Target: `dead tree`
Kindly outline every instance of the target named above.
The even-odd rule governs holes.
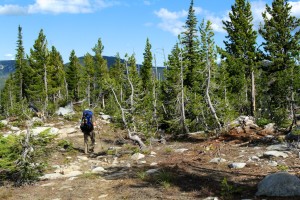
[[[115,98],[116,101],[121,111],[122,119],[123,122],[125,127],[127,130],[129,139],[130,139],[138,143],[141,149],[147,148],[146,147],[146,146],[137,134],[135,125],[132,126],[134,127],[130,127],[127,122],[126,115],[126,113],[130,112],[134,115],[133,111],[134,103],[134,87],[130,78],[129,75],[128,69],[127,62],[125,63],[126,67],[126,73],[127,71],[126,77],[128,82],[130,86],[131,91],[130,98],[130,108],[128,109],[123,108],[117,97],[117,96],[112,86],[111,85],[111,89]],[[132,116],[132,120],[134,124],[134,116]],[[134,134],[136,135],[133,135]]]
[[[209,105],[209,107],[213,116],[215,119],[218,126],[218,128],[220,131],[222,127],[219,120],[215,110],[211,101],[211,99],[209,93],[210,89],[211,73],[211,64],[208,56],[208,52],[207,54],[207,65],[208,75],[207,82],[206,93],[207,101]]]

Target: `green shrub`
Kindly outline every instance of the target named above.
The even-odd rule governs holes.
[[[256,124],[261,127],[262,127],[272,122],[271,121],[271,120],[264,118],[259,118],[256,120]]]
[[[229,184],[226,177],[224,177],[221,183],[221,195],[223,198],[224,199],[233,199],[233,195],[237,193],[240,193],[241,192],[241,188],[237,187],[234,186]]]
[[[69,151],[73,151],[74,149],[73,143],[69,141],[65,140],[60,140],[58,143],[58,147],[62,148],[69,152]]]
[[[51,135],[48,130],[42,133],[37,136],[32,136],[29,138],[29,142],[25,148],[26,135],[14,136],[16,135],[10,135],[7,137],[0,136],[0,168],[7,171],[7,176],[3,176],[2,179],[5,179],[14,181],[15,185],[21,185],[25,183],[30,183],[38,179],[44,170],[47,164],[47,157],[51,151],[51,146],[49,147],[55,136]]]
[[[161,185],[166,189],[170,187],[173,180],[174,176],[171,172],[163,170],[161,171],[157,174],[156,175],[155,177],[160,185]]]
[[[2,128],[6,127],[5,124],[4,125],[1,121],[0,123],[0,129],[4,129]]]

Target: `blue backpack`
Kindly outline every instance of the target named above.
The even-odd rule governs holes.
[[[80,128],[83,132],[90,132],[94,129],[92,120],[93,112],[89,110],[84,110],[82,116],[82,118]]]

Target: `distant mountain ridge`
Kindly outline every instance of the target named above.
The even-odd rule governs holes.
[[[15,71],[15,60],[0,60],[0,89],[2,89],[4,87],[5,81],[9,75]],[[113,66],[117,58],[112,56],[103,56],[103,57],[107,62],[107,64],[109,68]],[[163,78],[163,71],[164,67],[157,67],[157,69],[153,67],[153,71],[155,74],[157,70],[157,77],[161,79]],[[84,57],[78,57],[79,60],[82,65]],[[137,68],[140,69],[141,65],[142,64],[137,64]],[[123,58],[122,60],[121,58],[121,62],[124,62]],[[70,62],[68,62],[64,64],[66,65]]]

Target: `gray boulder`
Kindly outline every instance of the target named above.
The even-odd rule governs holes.
[[[256,193],[257,196],[274,196],[283,197],[300,196],[300,179],[297,177],[286,172],[277,172],[279,173],[272,174],[265,177],[258,185],[258,190]]]
[[[64,116],[71,115],[75,114],[75,112],[73,108],[73,104],[68,104],[67,106],[63,107],[59,107],[59,108],[56,112],[57,115]]]

